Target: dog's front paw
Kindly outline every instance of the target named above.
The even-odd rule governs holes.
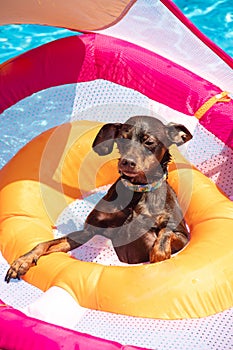
[[[20,279],[20,277],[26,273],[32,266],[36,265],[37,261],[37,259],[33,256],[34,257],[26,255],[28,256],[23,256],[14,261],[7,272],[5,279],[6,282],[9,283],[11,279]]]
[[[149,255],[150,261],[150,263],[154,263],[162,261],[169,259],[170,259],[171,255],[171,250],[170,248],[161,250],[162,249],[158,249],[158,247],[154,246],[151,250]]]

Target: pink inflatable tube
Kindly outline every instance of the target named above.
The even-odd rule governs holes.
[[[12,308],[12,307],[5,305],[0,299],[0,327],[1,331],[0,344],[0,349],[4,349],[11,350],[15,349],[32,350],[40,350],[44,349],[55,350],[103,350],[143,350],[143,348],[125,345],[125,346],[113,341],[106,340],[64,328],[41,321],[28,317],[19,311]]]
[[[85,34],[55,41],[30,51],[7,62],[0,66],[0,112],[33,93],[54,86],[72,83],[89,81],[97,79],[104,79],[138,91],[152,99],[187,115],[193,115],[212,97],[221,94],[221,89],[184,68],[152,52],[130,43],[122,40],[99,34]],[[233,148],[233,138],[231,134],[233,127],[233,102],[229,97],[226,102],[218,102],[206,111],[200,120],[201,124],[230,147]]]

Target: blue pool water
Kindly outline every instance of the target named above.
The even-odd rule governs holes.
[[[189,0],[175,0],[174,2],[189,19],[206,35],[221,48],[226,52],[233,58],[233,9],[232,0]]]
[[[0,26],[0,63],[1,63],[9,59],[26,51],[54,40],[71,35],[76,33],[62,28],[57,28],[48,26],[32,25],[12,25],[8,25]]]
[[[233,11],[232,0],[175,0],[175,2],[182,11],[198,28],[227,53],[233,57]],[[40,109],[40,117],[36,118],[29,124],[24,106],[21,106],[18,111],[19,115],[16,120],[12,120],[11,114],[9,113],[0,118],[0,168],[31,138],[59,122],[64,122],[70,119],[67,115],[61,115],[60,120],[53,118],[46,119],[46,115],[47,111],[43,114]],[[0,63],[1,63],[28,50],[56,39],[74,34],[74,32],[64,29],[46,26],[32,25],[6,25],[0,27]]]

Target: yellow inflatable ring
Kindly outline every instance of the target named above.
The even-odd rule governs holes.
[[[159,263],[126,267],[108,266],[75,260],[65,253],[55,253],[41,258],[37,266],[32,268],[25,276],[25,280],[45,291],[52,286],[58,286],[65,289],[84,307],[134,316],[153,318],[172,319],[203,317],[220,312],[233,306],[233,263],[232,258],[233,234],[233,203],[225,197],[211,181],[190,165],[174,150],[175,163],[170,164],[169,181],[178,194],[186,219],[191,231],[191,240],[187,247],[169,260]],[[117,153],[101,158],[91,150],[91,144],[101,125],[95,122],[81,121],[71,124],[66,124],[47,131],[29,143],[2,169],[0,174],[1,194],[0,200],[1,250],[5,258],[10,262],[32,248],[38,243],[52,238],[52,231],[51,227],[62,210],[74,199],[80,198],[94,188],[111,183],[117,178],[116,163]]]

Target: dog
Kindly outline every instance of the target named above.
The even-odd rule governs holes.
[[[147,262],[154,263],[169,259],[173,253],[178,252],[188,243],[189,233],[175,193],[167,182],[168,172],[168,164],[171,159],[169,148],[172,144],[181,145],[190,140],[192,136],[185,126],[179,124],[171,123],[166,125],[154,117],[144,116],[133,116],[124,123],[109,123],[104,125],[98,133],[92,145],[93,149],[98,155],[103,156],[111,153],[116,142],[120,156],[118,163],[119,178],[110,188],[107,193],[97,204],[86,219],[83,230],[71,233],[64,237],[40,243],[30,251],[13,262],[4,278],[7,283],[13,278],[19,278],[26,273],[32,266],[36,265],[39,257],[55,252],[67,252],[80,246],[89,240],[95,235],[103,235],[111,240],[120,261],[130,264],[135,264]]]

